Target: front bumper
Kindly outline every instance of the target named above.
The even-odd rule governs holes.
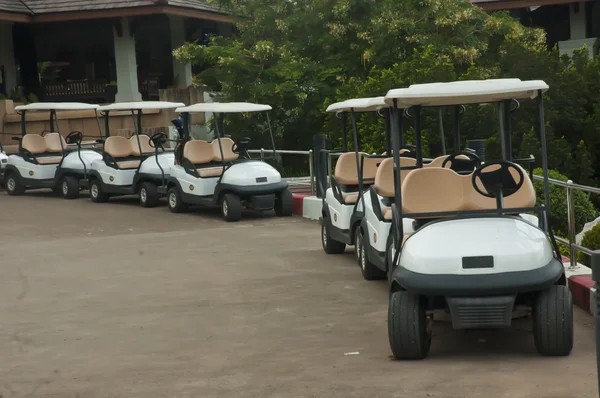
[[[554,257],[547,265],[533,270],[492,274],[470,275],[461,275],[447,274],[437,275],[416,273],[398,266],[393,272],[393,280],[406,290],[417,294],[429,296],[482,297],[540,291],[556,283],[564,273],[564,265]]]

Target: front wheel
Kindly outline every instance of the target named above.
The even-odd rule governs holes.
[[[60,185],[61,187],[61,191],[63,198],[68,199],[75,199],[79,197],[80,190],[79,187],[79,179],[73,176],[65,176],[62,180]]]
[[[187,205],[182,201],[181,196],[178,189],[174,186],[169,189],[167,195],[168,209],[173,213],[179,213],[183,212],[187,209]]]
[[[221,212],[223,217],[225,221],[231,222],[240,220],[243,212],[243,207],[240,199],[237,195],[231,194],[225,194],[221,200]]]
[[[328,254],[339,254],[344,252],[346,247],[345,243],[334,240],[329,233],[329,229],[326,225],[322,225],[321,230],[321,238],[322,244],[324,251]]]
[[[139,200],[142,207],[148,208],[155,207],[158,203],[159,199],[157,186],[151,182],[145,182],[140,185],[139,192]]]
[[[11,172],[7,177],[5,181],[6,181],[6,189],[8,194],[12,196],[16,196],[21,195],[25,192],[25,186],[21,184],[19,176],[15,172]]]
[[[424,302],[420,296],[404,291],[396,291],[391,294],[389,303],[388,314],[388,334],[390,347],[395,359],[423,359],[427,357],[430,349],[431,341],[431,329],[428,325],[429,321],[426,315],[425,306]]]
[[[360,265],[362,274],[365,280],[380,280],[386,278],[386,273],[378,268],[373,264],[369,261],[366,249],[364,236],[360,229],[357,236],[357,243],[360,247],[359,251],[360,257]]]
[[[275,204],[275,212],[278,217],[287,217],[292,216],[293,212],[294,203],[293,196],[290,190],[286,188],[285,190],[280,193],[276,199]]]
[[[540,354],[547,356],[566,356],[570,354],[573,346],[573,313],[572,296],[570,291],[567,286],[555,285],[539,293],[534,306],[533,316],[533,330],[535,346]]]
[[[92,201],[96,203],[100,203],[107,202],[109,198],[109,195],[104,192],[102,188],[101,183],[96,179],[91,182],[90,187],[90,196]]]

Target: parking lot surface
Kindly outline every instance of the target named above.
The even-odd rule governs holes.
[[[87,197],[70,202],[40,192],[13,199],[0,191],[2,259],[2,276],[0,283],[0,390],[2,397],[296,397],[597,397],[592,317],[576,309],[575,348],[568,358],[545,358],[537,355],[527,321],[517,324],[510,330],[463,333],[436,322],[430,357],[424,361],[391,361],[387,335],[387,295],[385,282],[365,282],[349,248],[345,255],[328,256],[321,250],[318,224],[298,217],[282,219],[249,215],[239,223],[225,223],[214,210],[173,215],[164,207],[142,210],[134,199],[117,199],[105,204],[92,204]]]

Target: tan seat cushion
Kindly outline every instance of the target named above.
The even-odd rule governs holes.
[[[119,169],[134,169],[138,168],[141,162],[140,160],[133,160],[129,161],[123,161],[117,162]]]
[[[353,194],[349,194],[344,197],[344,203],[347,204],[354,204],[357,202],[358,198],[358,193],[351,193]]]
[[[37,157],[36,159],[38,163],[43,165],[52,164],[59,164],[63,157],[59,155],[60,156],[51,156]]]
[[[394,173],[393,158],[387,158],[382,161],[377,170],[375,178],[375,189],[378,195],[385,197],[394,197],[395,193],[394,182]],[[400,157],[400,166],[405,167],[416,166],[416,159],[412,158]],[[414,170],[401,170],[400,177],[402,182],[409,173]]]
[[[191,140],[186,143],[184,147],[184,151],[183,155],[185,159],[195,165],[209,164],[212,161],[214,156],[213,149],[212,145],[205,141],[199,140]]]
[[[221,176],[223,171],[223,167],[219,167],[215,168],[207,168],[199,169],[197,170],[200,177],[204,178],[217,177]]]
[[[391,207],[390,207],[382,209],[382,211],[383,219],[386,220],[391,221],[392,219],[392,211]]]
[[[41,136],[36,134],[26,134],[22,139],[21,144],[22,148],[26,150],[35,155],[44,153],[47,149],[45,138]]]
[[[46,143],[46,152],[56,152],[61,153],[67,148],[67,144],[64,138],[58,133],[47,133],[44,138]]]
[[[130,141],[126,138],[121,136],[111,136],[106,139],[104,146],[104,152],[105,152],[115,159],[124,158],[131,156],[132,154]]]
[[[221,139],[221,145],[223,153],[223,158],[221,155],[221,150],[219,146],[219,142],[218,139],[213,140],[211,144],[213,149],[213,161],[218,162],[228,161],[232,161],[238,159],[239,155],[233,152],[233,148],[234,142],[231,138],[225,137]]]
[[[129,140],[130,143],[131,153],[134,156],[150,155],[154,153],[155,149],[150,146],[150,137],[144,134],[137,136],[134,134]],[[139,138],[139,143],[137,142]],[[141,146],[141,151],[139,150]]]

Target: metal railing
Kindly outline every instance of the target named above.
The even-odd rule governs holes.
[[[294,155],[307,156],[309,165],[309,174],[310,182],[311,196],[314,196],[316,191],[315,188],[316,184],[315,177],[313,161],[313,150],[304,151],[298,150],[274,150],[279,155]],[[260,154],[260,159],[264,161],[267,154],[273,153],[273,149],[266,149],[262,148],[259,150],[247,150],[251,154]]]

